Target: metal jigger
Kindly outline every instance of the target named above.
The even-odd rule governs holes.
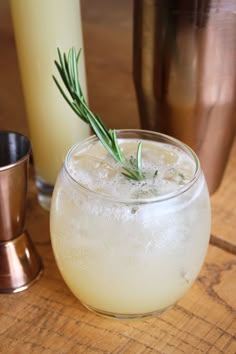
[[[42,262],[25,228],[25,217],[29,159],[31,151],[31,145],[28,138],[18,133],[6,131],[0,131],[0,293],[15,293],[26,289],[42,275]]]

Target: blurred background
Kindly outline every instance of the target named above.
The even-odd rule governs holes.
[[[81,0],[81,5],[83,24],[84,39],[87,73],[87,81],[89,97],[91,108],[101,116],[108,127],[115,128],[135,128],[139,127],[139,121],[132,75],[132,8],[133,2],[130,0],[101,0],[97,1],[93,0]],[[26,122],[26,117],[20,80],[10,11],[9,0],[0,0],[0,7],[0,118],[0,128],[16,130],[24,134],[28,134]],[[112,23],[113,31],[109,30]],[[108,101],[113,103],[108,105]],[[17,113],[17,117],[13,117]]]

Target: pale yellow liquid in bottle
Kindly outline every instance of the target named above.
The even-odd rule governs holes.
[[[57,57],[57,46],[63,52],[68,52],[70,47],[83,48],[81,24],[80,2],[76,0],[42,0],[38,1],[30,0],[11,0],[11,8],[20,68],[31,140],[33,148],[33,153],[36,170],[36,174],[47,183],[53,185],[55,181],[67,151],[73,144],[89,136],[90,132],[89,127],[77,117],[62,97],[52,78],[52,74],[59,78],[54,62]],[[85,97],[87,97],[84,58],[83,51],[79,62],[80,80]]]

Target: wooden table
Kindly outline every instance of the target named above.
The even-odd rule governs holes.
[[[0,295],[0,353],[28,354],[71,353],[175,353],[206,353],[213,354],[222,353],[231,354],[236,353],[236,279],[236,208],[235,204],[236,186],[236,142],[235,142],[227,169],[221,187],[212,198],[212,209],[213,219],[211,244],[201,273],[192,288],[174,308],[160,317],[140,322],[119,322],[101,318],[86,310],[70,292],[63,281],[58,271],[51,248],[48,221],[48,213],[41,209],[37,202],[33,174],[30,176],[27,215],[27,227],[37,248],[43,259],[45,269],[43,277],[27,291],[12,295]],[[88,76],[88,86],[92,108],[98,112],[111,127],[138,127],[138,115],[132,79],[132,2],[124,0],[82,0],[84,27],[84,34]],[[26,134],[28,133],[20,83],[8,2],[7,0],[1,0],[0,8],[0,129],[12,129]]]

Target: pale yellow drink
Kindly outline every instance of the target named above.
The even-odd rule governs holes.
[[[56,260],[62,275],[68,286],[84,305],[100,314],[123,318],[132,318],[149,316],[163,311],[174,304],[191,287],[199,272],[206,253],[210,232],[210,208],[208,191],[197,158],[182,144],[182,150],[171,141],[153,133],[146,133],[143,145],[143,167],[147,180],[140,182],[131,181],[121,175],[121,169],[106,152],[99,142],[93,139],[72,150],[66,160],[65,165],[57,181],[53,195],[51,211],[51,240]],[[126,156],[134,156],[137,149],[138,139],[119,140]],[[161,137],[160,142],[151,141],[157,136]]]
[[[90,134],[89,127],[75,115],[66,102],[62,99],[61,95],[52,79],[52,74],[56,74],[54,61],[57,56],[57,46],[63,52],[67,52],[70,47],[74,47],[78,50],[83,44],[80,7],[80,2],[76,0],[11,0],[11,8],[19,62],[29,126],[30,136],[33,147],[33,152],[37,176],[46,184],[54,185],[56,178],[68,149],[76,142],[85,138]],[[84,57],[83,53],[79,62],[80,80],[83,91],[86,98],[86,81]]]

